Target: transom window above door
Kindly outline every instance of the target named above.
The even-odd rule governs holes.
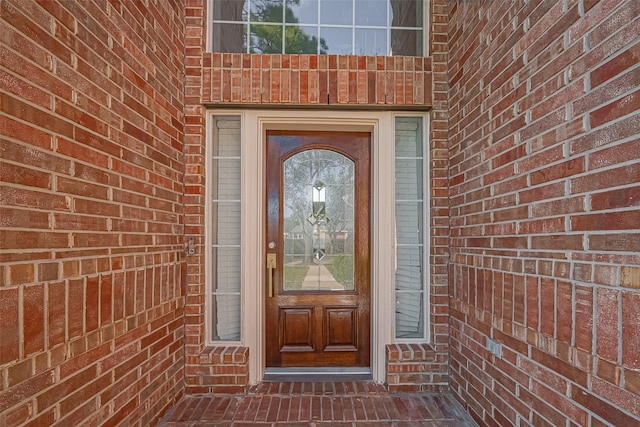
[[[212,23],[212,48],[213,52],[285,54],[332,54],[374,56],[422,56],[424,43],[424,15],[423,0],[210,0]]]

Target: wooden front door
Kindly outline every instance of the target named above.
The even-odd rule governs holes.
[[[267,190],[266,265],[266,367],[370,367],[370,134],[361,132],[330,132],[268,131],[266,174]]]

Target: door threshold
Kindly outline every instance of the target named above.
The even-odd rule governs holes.
[[[263,382],[330,382],[353,381],[363,381],[372,380],[372,372],[370,368],[339,368],[335,367],[325,368],[301,368],[296,367],[292,368],[266,368]]]

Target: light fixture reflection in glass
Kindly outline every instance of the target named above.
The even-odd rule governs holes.
[[[326,217],[326,213],[325,206],[326,206],[325,199],[326,186],[323,182],[317,181],[314,185],[312,189],[312,207],[313,211],[312,215],[313,219],[309,219],[309,222],[314,226],[316,222],[329,221]]]
[[[324,183],[320,181],[317,181],[314,186],[312,191],[313,193],[313,202],[325,202],[325,192],[326,188]]]

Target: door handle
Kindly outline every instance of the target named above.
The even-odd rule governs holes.
[[[278,256],[274,253],[268,253],[266,262],[268,271],[268,297],[273,297],[273,274],[275,268],[276,270],[277,262],[276,260]]]

